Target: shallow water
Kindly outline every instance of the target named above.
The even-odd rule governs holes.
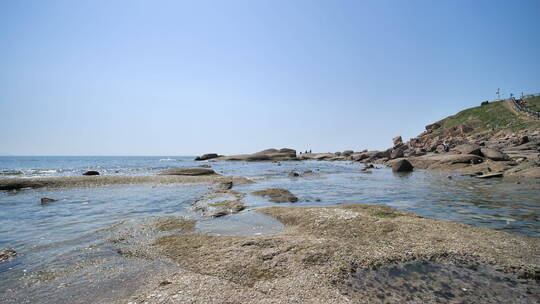
[[[217,235],[254,235],[281,231],[284,225],[269,217],[252,211],[256,208],[275,205],[264,198],[248,195],[242,200],[248,207],[246,211],[219,219],[204,218],[191,205],[210,190],[211,185],[173,185],[145,184],[141,185],[118,185],[103,187],[50,190],[44,189],[0,192],[0,247],[12,247],[19,253],[17,258],[8,263],[0,264],[0,302],[16,303],[35,302],[47,295],[51,301],[66,298],[66,303],[84,302],[85,290],[103,290],[101,302],[122,297],[122,288],[106,288],[105,283],[109,286],[122,286],[119,282],[126,281],[125,288],[135,288],[140,274],[137,270],[151,268],[156,272],[170,269],[159,262],[142,259],[126,259],[118,254],[118,246],[110,240],[118,238],[118,229],[127,227],[145,237],[153,234],[140,227],[153,218],[163,216],[179,216],[197,220],[195,231]],[[345,162],[323,162],[310,161],[273,163],[208,162],[219,174],[245,176],[255,180],[255,184],[235,185],[234,190],[246,193],[271,187],[286,188],[299,197],[299,203],[282,205],[307,206],[322,206],[352,203],[382,204],[428,217],[459,222],[540,237],[540,185],[504,183],[497,179],[481,180],[445,172],[418,170],[408,175],[394,175],[389,168],[372,169],[370,174],[359,172],[363,165]],[[23,172],[17,177],[78,175],[87,170],[97,170],[107,175],[116,174],[141,175],[152,174],[171,167],[194,167],[202,164],[185,157],[0,157],[0,172]],[[314,172],[298,177],[289,177],[288,172],[293,170],[300,173],[310,169]],[[39,203],[41,196],[60,200],[46,205]],[[105,279],[103,268],[116,269]],[[72,286],[58,289],[57,286]]]

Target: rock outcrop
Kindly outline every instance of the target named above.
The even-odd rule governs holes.
[[[221,156],[215,153],[207,153],[209,154],[204,154],[195,158],[196,161],[202,161],[217,158]]]
[[[259,196],[268,197],[271,202],[281,203],[285,203],[288,202],[293,203],[298,201],[298,198],[288,190],[279,188],[272,188],[268,189],[255,191],[251,193],[252,195]]]
[[[295,150],[286,148],[280,149],[269,149],[261,151],[256,153],[250,154],[237,155],[225,156],[221,156],[213,159],[210,161],[287,161],[298,160]]]

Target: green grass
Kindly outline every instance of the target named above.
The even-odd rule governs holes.
[[[504,105],[504,101],[500,101],[496,102],[492,102],[483,106],[479,106],[467,109],[446,118],[441,121],[441,128],[435,130],[436,133],[441,133],[447,129],[463,124],[473,128],[475,133],[486,131],[508,129],[515,131],[526,129],[536,129],[540,128],[540,121],[526,120],[509,109]]]
[[[525,99],[525,104],[529,109],[540,112],[540,96],[536,96],[534,97]]]

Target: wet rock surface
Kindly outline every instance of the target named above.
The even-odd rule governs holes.
[[[369,303],[534,303],[540,301],[540,285],[533,280],[524,280],[513,274],[504,273],[489,265],[482,265],[471,263],[444,263],[429,261],[421,261],[386,265],[373,269],[357,268],[346,281],[343,290],[344,294],[356,299],[364,299]]]
[[[251,193],[252,195],[259,196],[268,197],[271,202],[282,203],[289,202],[293,203],[298,201],[298,198],[288,190],[279,188],[269,188],[271,189],[258,190]]]
[[[508,299],[518,299],[522,303],[535,303],[538,299],[538,283],[540,240],[456,223],[426,219],[413,214],[375,205],[344,205],[335,207],[271,207],[258,210],[278,219],[287,226],[287,230],[276,234],[250,237],[213,236],[198,234],[174,234],[158,238],[150,250],[157,250],[180,265],[182,269],[176,275],[159,278],[172,283],[163,286],[141,289],[128,301],[159,303],[191,302],[202,303],[223,299],[233,303],[267,303],[377,303],[400,302],[426,303],[471,302],[504,302]]]
[[[16,257],[17,254],[15,250],[11,248],[4,248],[0,249],[0,263],[2,263],[12,259],[12,258]]]

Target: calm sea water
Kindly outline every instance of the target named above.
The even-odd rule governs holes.
[[[64,303],[91,302],[85,295],[94,295],[93,302],[107,302],[125,296],[124,292],[137,286],[137,281],[147,269],[157,272],[171,268],[166,263],[141,259],[121,259],[111,241],[119,233],[108,228],[120,222],[131,235],[142,232],[145,224],[160,216],[181,216],[197,220],[197,230],[205,233],[243,235],[277,232],[284,228],[279,222],[254,212],[256,208],[274,205],[263,198],[248,195],[243,201],[248,206],[248,210],[238,214],[218,219],[205,218],[191,207],[192,203],[210,190],[210,184],[172,185],[145,184],[51,190],[43,189],[0,192],[0,247],[13,247],[20,255],[9,263],[0,264],[0,302],[13,303]],[[389,168],[374,169],[371,174],[361,173],[359,169],[364,165],[346,162],[323,162],[310,161],[276,163],[208,162],[220,174],[245,176],[255,180],[254,184],[235,186],[235,190],[246,193],[270,187],[287,188],[300,198],[296,206],[333,205],[349,203],[383,204],[429,217],[540,237],[540,185],[504,183],[497,179],[481,180],[445,172],[419,170],[407,175],[394,175]],[[97,170],[106,175],[150,175],[172,167],[195,167],[202,163],[193,161],[193,157],[0,157],[0,172],[4,177],[23,178],[41,176],[78,176],[87,170]],[[288,171],[302,172],[312,170],[313,174],[300,177],[288,177]],[[51,197],[60,201],[47,205],[40,205],[40,197]],[[100,290],[100,297],[95,297],[95,290]]]

